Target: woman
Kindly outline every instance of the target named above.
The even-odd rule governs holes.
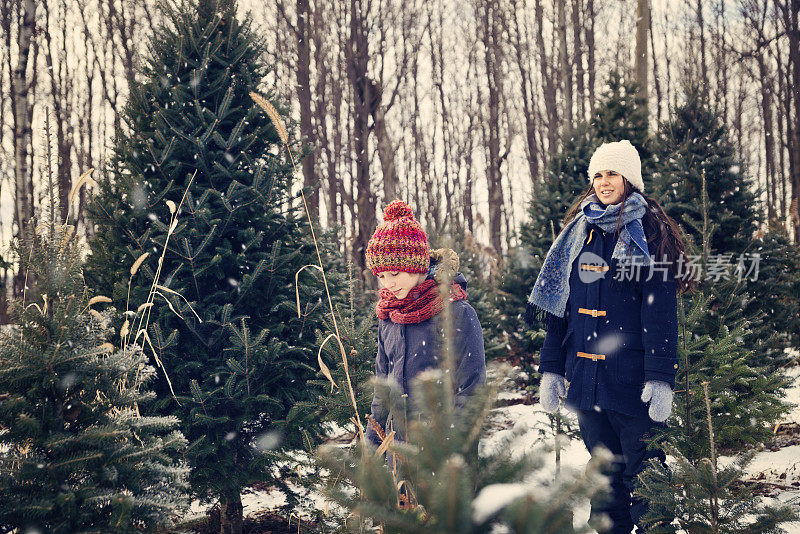
[[[565,395],[567,406],[577,412],[582,439],[590,452],[601,444],[614,453],[610,498],[600,505],[593,503],[592,513],[606,512],[613,523],[612,533],[629,533],[647,509],[645,503],[631,495],[636,475],[644,469],[648,458],[666,458],[661,450],[647,450],[647,440],[653,427],[662,425],[671,412],[677,361],[677,291],[686,291],[691,283],[679,274],[685,262],[685,243],[680,228],[652,198],[645,196],[639,154],[628,140],[600,145],[591,158],[588,172],[591,185],[566,214],[564,227],[549,250],[530,296],[525,318],[528,323],[546,322],[547,332],[540,358],[540,399],[544,409],[552,413]]]

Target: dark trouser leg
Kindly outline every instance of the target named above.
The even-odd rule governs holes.
[[[639,521],[646,512],[649,503],[633,494],[636,476],[648,467],[649,459],[654,458],[665,464],[666,454],[660,449],[647,449],[647,443],[657,429],[666,425],[654,422],[648,416],[637,417],[609,411],[607,415],[619,439],[624,460],[624,470],[621,479],[631,495],[630,515],[634,524],[639,525]],[[644,531],[640,527],[638,531]]]
[[[624,482],[625,465],[622,445],[615,429],[610,420],[606,411],[578,410],[578,420],[582,438],[587,448],[591,453],[597,446],[602,445],[611,451],[615,456],[615,460],[607,473],[610,479],[611,493],[609,497],[603,501],[592,501],[592,515],[606,513],[614,524],[609,532],[616,534],[629,534],[633,528],[633,523],[630,512],[630,486]]]

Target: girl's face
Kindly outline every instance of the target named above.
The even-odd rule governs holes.
[[[401,299],[405,298],[411,290],[427,278],[427,273],[410,273],[402,271],[385,271],[378,273],[377,277],[382,287],[392,292],[396,298]]]
[[[622,201],[625,193],[625,180],[623,176],[615,171],[608,170],[604,170],[596,173],[593,179],[593,186],[595,193],[600,201],[606,205],[616,204]]]

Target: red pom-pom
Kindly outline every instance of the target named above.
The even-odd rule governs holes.
[[[394,220],[403,217],[408,217],[413,218],[413,213],[410,207],[406,203],[401,200],[393,200],[384,210],[384,221]]]

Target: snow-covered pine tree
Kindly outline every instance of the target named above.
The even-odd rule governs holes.
[[[653,165],[652,184],[654,194],[668,215],[683,225],[686,232],[697,240],[701,238],[700,232],[691,225],[686,225],[687,218],[702,220],[701,208],[697,201],[700,197],[703,175],[707,183],[708,195],[712,204],[709,213],[710,219],[719,229],[708,244],[713,252],[738,254],[746,250],[759,221],[757,197],[742,161],[738,158],[726,126],[718,114],[714,112],[698,88],[689,86],[685,91],[685,102],[676,109],[671,119],[660,125],[653,143]]]
[[[292,502],[292,492],[273,471],[274,457],[256,446],[276,441],[258,437],[281,435],[283,447],[305,447],[316,438],[318,425],[309,413],[319,390],[306,382],[316,377],[315,332],[321,325],[323,290],[317,270],[305,269],[299,274],[300,318],[295,303],[295,274],[304,266],[316,262],[305,217],[292,197],[292,165],[280,139],[288,138],[251,99],[250,91],[258,91],[283,110],[271,87],[263,85],[270,68],[263,62],[263,47],[248,22],[238,19],[235,0],[188,0],[164,4],[163,23],[156,30],[141,69],[141,81],[132,82],[130,99],[123,114],[128,128],[117,137],[112,160],[88,211],[96,229],[86,274],[92,286],[110,295],[118,309],[134,310],[154,297],[147,332],[165,372],[159,372],[157,413],[178,415],[190,444],[187,450],[193,491],[202,498],[220,499],[223,530],[239,533],[242,523],[241,490],[255,480],[283,487]],[[133,277],[128,269],[138,260],[142,264]]]
[[[745,319],[751,324],[745,333],[746,345],[758,353],[762,361],[775,369],[786,363],[785,347],[798,345],[798,315],[792,312],[800,307],[800,295],[797,291],[800,275],[797,267],[800,254],[774,225],[763,236],[754,235],[759,222],[757,194],[742,162],[737,158],[735,148],[724,123],[697,89],[688,86],[684,103],[676,110],[673,118],[660,126],[654,144],[653,190],[667,213],[681,223],[690,238],[704,246],[703,256],[702,288],[712,299],[707,317],[707,330],[713,338],[722,324],[732,325]],[[740,280],[735,273],[740,257],[746,270],[758,261],[758,272],[755,280]],[[708,191],[707,221],[703,219],[702,206],[699,202],[703,179]],[[715,273],[710,281],[706,276],[708,266],[731,271],[730,277]],[[704,238],[704,228],[713,228],[709,238]]]
[[[668,469],[658,462],[654,462],[639,477],[635,492],[648,500],[650,504],[648,511],[641,521],[650,533],[663,534],[681,532],[719,534],[768,534],[785,532],[779,525],[798,519],[798,514],[791,506],[783,504],[772,506],[764,505],[746,484],[742,483],[748,465],[761,448],[755,448],[739,453],[729,462],[721,463],[716,441],[717,420],[714,416],[708,383],[701,383],[705,412],[702,422],[706,442],[705,456],[687,455],[686,451],[672,444],[666,444],[663,449],[676,460]]]
[[[108,300],[101,297],[90,299],[82,274],[81,248],[71,226],[53,225],[52,235],[49,228],[25,241],[18,250],[22,268],[35,283],[21,298],[10,303],[16,323],[0,337],[0,523],[0,531],[69,533],[78,532],[140,532],[170,525],[175,514],[188,506],[187,468],[176,461],[186,444],[175,416],[143,416],[139,414],[155,397],[147,387],[155,372],[138,345],[129,344],[121,349],[114,347],[113,329],[108,326],[108,312],[99,313],[93,308]]]
[[[346,528],[353,532],[362,532],[365,526],[381,524],[385,534],[414,532],[463,534],[488,532],[497,526],[506,527],[505,532],[523,533],[536,532],[571,533],[581,530],[574,528],[572,511],[577,503],[590,498],[604,488],[606,483],[598,462],[590,464],[585,473],[562,471],[553,483],[542,479],[541,467],[552,458],[543,448],[527,454],[515,454],[515,435],[509,435],[500,443],[495,443],[492,450],[478,454],[478,441],[485,431],[499,386],[497,382],[479,390],[460,412],[447,399],[445,374],[440,370],[432,370],[421,375],[415,386],[420,396],[421,417],[408,423],[405,442],[390,441],[384,450],[395,458],[396,472],[371,445],[345,449],[335,446],[325,446],[319,450],[320,465],[330,471],[328,496],[347,511]],[[376,391],[387,399],[394,399],[395,409],[402,409],[402,402],[392,384],[380,383]]]
[[[717,445],[729,450],[738,450],[763,441],[770,433],[769,429],[787,409],[782,397],[787,381],[781,369],[775,369],[766,358],[762,358],[746,341],[752,338],[750,317],[728,310],[745,303],[746,293],[738,302],[733,295],[744,293],[741,285],[701,283],[701,290],[693,295],[685,295],[678,301],[678,321],[679,327],[677,388],[675,399],[678,424],[669,430],[684,453],[692,459],[710,446],[703,439],[702,419],[705,407],[700,389],[701,382],[708,384],[711,396],[711,409],[717,429]],[[686,276],[705,272],[709,264],[710,246],[719,224],[712,219],[706,179],[704,173],[701,178],[699,210],[700,222],[687,216],[686,221],[700,236],[700,252],[694,255],[697,259],[693,266],[686,266]],[[730,288],[729,296],[724,296],[724,288]],[[732,302],[725,309],[720,302]]]

